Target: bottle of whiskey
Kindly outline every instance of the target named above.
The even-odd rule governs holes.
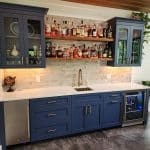
[[[80,26],[77,26],[76,35],[79,37],[81,34],[80,30]]]
[[[67,21],[63,21],[63,25],[62,32],[63,36],[66,36],[67,34]]]
[[[91,37],[92,37],[93,33],[92,31],[93,31],[90,25],[88,28],[88,36]]]
[[[108,38],[112,38],[112,28],[110,24],[107,30],[107,36]]]
[[[81,20],[80,30],[80,34],[83,38],[85,30],[83,22],[83,20]]]
[[[68,22],[67,34],[68,36],[72,36],[72,31],[71,24],[72,23]]]
[[[96,25],[94,23],[92,31],[92,35],[93,37],[97,37],[97,32]]]
[[[107,29],[105,28],[103,28],[103,37],[106,38],[107,38]]]
[[[77,35],[77,28],[75,27],[73,21],[72,24],[72,35],[75,36]]]

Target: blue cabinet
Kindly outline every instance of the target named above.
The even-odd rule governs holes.
[[[122,97],[121,93],[109,93],[104,95],[103,111],[102,127],[105,128],[110,127],[117,126],[121,125],[122,117],[122,111],[123,95]]]
[[[30,125],[31,141],[35,141],[53,138],[56,137],[63,136],[69,134],[70,134],[71,128],[71,101],[69,96],[65,96],[63,97],[44,98],[42,98],[30,100]]]
[[[5,133],[4,120],[4,107],[2,102],[0,102],[0,145],[2,145],[2,150],[6,150],[5,139]]]
[[[141,64],[142,47],[143,43],[144,27],[144,23],[143,21],[130,19],[120,18],[116,17],[108,21],[108,23],[112,26],[113,32],[113,36],[116,42],[112,43],[113,55],[113,60],[108,62],[107,64],[111,66],[140,66]]]
[[[96,129],[99,129],[101,127],[102,111],[102,100],[101,95],[94,95],[90,94],[92,95],[84,95],[72,96],[72,133],[76,133],[84,131],[88,131]]]
[[[1,47],[0,51],[0,55],[2,59],[0,66],[2,68],[28,68],[45,67],[45,51],[44,30],[44,15],[47,11],[49,9],[34,7],[30,7],[10,4],[0,3],[0,20],[1,18],[0,27],[0,34],[1,32],[0,43]]]

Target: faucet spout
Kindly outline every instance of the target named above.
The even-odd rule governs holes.
[[[78,76],[78,86],[79,86],[83,85],[82,74],[82,69],[79,69]]]

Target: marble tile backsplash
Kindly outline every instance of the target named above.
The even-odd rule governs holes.
[[[131,80],[131,68],[117,67],[110,67],[106,66],[106,62],[101,62],[97,60],[66,60],[68,61],[62,60],[47,60],[46,64],[47,64],[46,68],[40,69],[4,69],[3,72],[4,73],[0,72],[0,74],[4,74],[4,76],[8,76],[8,75],[12,76],[16,76],[16,88],[18,89],[35,88],[53,86],[76,86],[78,81],[78,71],[81,67],[82,71],[83,77],[83,84],[86,85],[93,84],[97,84],[117,82],[130,82]],[[0,75],[0,77],[1,83],[2,81],[3,75]]]

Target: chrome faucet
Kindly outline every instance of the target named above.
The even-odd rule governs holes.
[[[79,69],[78,76],[78,86],[79,86],[83,85],[82,74],[82,69]]]

